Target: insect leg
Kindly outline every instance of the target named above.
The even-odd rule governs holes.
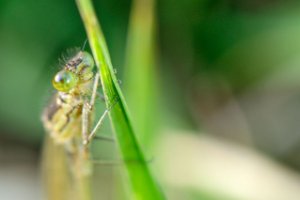
[[[94,135],[93,138],[96,139],[105,141],[114,142],[115,141],[114,138],[109,137],[105,136],[100,136]]]
[[[99,73],[96,73],[94,80],[92,94],[90,101],[90,107],[92,108],[94,105],[97,94],[97,90],[99,83],[99,77],[100,77]]]
[[[96,94],[97,96],[97,91],[99,80],[99,73],[96,73],[94,80],[92,93],[91,97],[90,102],[85,102],[82,109],[82,133],[83,143],[86,145],[88,142],[89,138],[88,134],[89,130],[89,113],[93,108],[95,102]]]
[[[87,102],[85,103],[84,104],[82,110],[82,133],[83,143],[86,144],[88,143],[88,139],[89,123],[89,118],[90,106]]]
[[[102,125],[105,118],[108,113],[109,110],[106,109],[100,118],[92,131],[87,137],[87,139],[85,141],[86,146],[93,138],[95,136],[96,132],[101,125]]]
[[[97,91],[97,96],[101,101],[105,102],[105,96],[102,94],[98,92]]]
[[[122,165],[126,163],[137,164],[146,163],[148,164],[153,162],[154,160],[154,158],[150,158],[152,159],[144,160],[146,161],[134,159],[118,160],[91,160],[93,164],[98,165]]]
[[[109,106],[111,107],[107,108],[99,119],[97,123],[90,134],[89,135],[86,141],[85,140],[85,144],[87,144],[94,138],[99,127],[102,125],[105,118],[112,107],[116,104],[118,99],[116,98],[115,97],[113,104]]]

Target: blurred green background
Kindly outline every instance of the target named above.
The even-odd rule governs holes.
[[[141,144],[146,153],[158,159],[153,168],[169,199],[244,200],[298,200],[300,195],[300,131],[299,127],[300,111],[300,2],[295,0],[183,0],[179,1],[159,0],[155,7],[155,31],[153,43],[153,56],[150,60],[154,79],[150,94],[155,90],[155,96],[149,97],[146,105],[153,111],[148,119],[153,132],[141,139]],[[40,119],[42,110],[53,93],[51,82],[52,77],[59,68],[58,59],[67,48],[81,47],[86,39],[84,29],[74,1],[45,0],[35,1],[0,0],[0,6],[0,186],[0,192],[8,199],[40,199],[41,194],[38,176],[38,164],[44,130]],[[127,44],[129,20],[132,1],[94,0],[95,5],[111,55],[113,64],[116,69],[131,110],[134,124],[139,131],[139,121],[136,116],[135,104],[141,100],[133,98],[135,91],[129,89],[128,83],[136,78],[131,72]],[[16,190],[21,191],[22,196],[13,196]],[[119,188],[109,188],[111,194]],[[137,53],[130,57],[142,56]]]

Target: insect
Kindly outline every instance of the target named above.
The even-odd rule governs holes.
[[[94,64],[93,58],[88,52],[80,51],[78,53],[66,62],[61,70],[57,72],[52,81],[52,85],[57,91],[54,95],[49,105],[47,106],[42,115],[42,120],[45,128],[48,133],[48,141],[50,138],[52,147],[48,151],[59,148],[62,149],[61,153],[66,153],[69,167],[70,167],[76,180],[82,181],[91,175],[90,154],[89,145],[95,136],[97,130],[101,125],[105,117],[110,109],[106,109],[92,130],[91,129],[94,116],[94,106],[97,95],[97,90],[99,83],[99,74]],[[53,159],[47,162],[49,165],[53,165],[57,162],[56,158],[60,155],[52,155]],[[82,190],[80,188],[82,184],[78,184],[79,186],[78,191]],[[53,176],[48,176],[48,179],[53,179]]]
[[[53,140],[57,143],[74,143],[76,139],[84,145],[87,145],[90,141],[93,135],[88,135],[92,112],[95,101],[99,79],[99,73],[94,71],[94,62],[92,57],[88,52],[80,51],[65,64],[64,68],[55,75],[52,81],[53,86],[57,91],[52,101],[43,114],[42,120],[46,129],[50,134]]]
[[[67,61],[62,70],[55,75],[52,81],[52,85],[57,91],[48,107],[45,110],[42,116],[42,120],[45,128],[50,134],[51,138],[58,144],[62,144],[72,146],[76,145],[83,146],[87,146],[94,136],[97,129],[107,114],[108,110],[105,111],[92,132],[89,132],[91,124],[93,120],[93,109],[96,97],[99,80],[99,73],[95,72],[95,68],[93,58],[88,52],[83,51],[79,51],[76,55]]]

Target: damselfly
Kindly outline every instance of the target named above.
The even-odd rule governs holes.
[[[50,156],[49,151],[55,152],[60,149],[59,154],[65,153],[68,167],[71,169],[73,178],[72,178],[76,183],[74,187],[78,191],[79,199],[89,199],[89,188],[87,180],[90,175],[92,170],[90,160],[89,144],[95,136],[97,130],[102,123],[109,110],[110,109],[106,109],[98,121],[95,127],[91,129],[93,119],[95,99],[97,98],[97,90],[99,83],[99,74],[94,64],[93,57],[88,53],[84,51],[79,51],[76,55],[66,61],[62,69],[53,78],[52,84],[57,91],[53,97],[49,105],[44,111],[42,118],[43,123],[46,130],[49,134],[48,140],[48,147],[51,146],[47,151]],[[48,160],[47,164],[54,165],[63,161],[54,159],[62,155],[52,155],[53,159]],[[51,180],[56,177],[51,176],[64,176],[61,174],[53,174],[47,178]],[[52,184],[62,184],[60,183],[49,183]]]

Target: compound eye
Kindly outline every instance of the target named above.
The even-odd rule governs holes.
[[[86,66],[92,70],[94,66],[94,61],[92,55],[89,53],[84,51],[83,53],[82,51],[82,63]]]
[[[52,81],[52,83],[55,89],[62,92],[68,92],[76,86],[78,82],[78,77],[74,73],[67,71],[63,70],[57,73]]]

